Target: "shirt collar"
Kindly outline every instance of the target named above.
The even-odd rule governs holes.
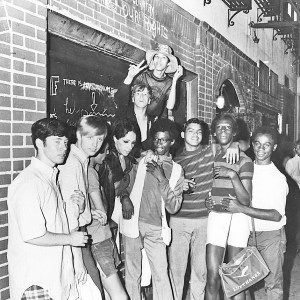
[[[172,155],[167,156],[163,155],[161,157],[160,155],[158,161],[163,162],[171,162],[172,160]]]
[[[56,180],[58,171],[56,167],[51,167],[46,164],[39,159],[35,157],[32,157],[31,161],[31,165],[36,168],[47,178],[51,180],[57,181]]]
[[[87,163],[88,162],[88,158],[86,154],[74,144],[71,144],[71,150],[80,160],[81,161],[84,163]]]

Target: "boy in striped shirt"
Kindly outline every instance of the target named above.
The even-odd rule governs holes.
[[[205,206],[205,200],[212,188],[214,155],[215,147],[208,145],[202,145],[203,140],[204,122],[196,118],[192,118],[185,122],[183,135],[185,143],[184,150],[173,159],[183,167],[185,174],[184,190],[191,192],[183,194],[184,199],[180,211],[176,214],[170,216],[170,226],[172,229],[173,238],[169,250],[170,277],[175,300],[182,298],[184,283],[184,278],[186,271],[189,254],[190,252],[191,264],[190,295],[191,299],[203,299],[206,282],[206,263],[205,259],[206,243],[207,221],[208,212]],[[238,158],[239,150],[235,142],[234,145],[228,149],[226,156],[229,162]]]
[[[241,151],[240,156],[240,160],[234,164],[228,164],[224,158],[226,151],[233,142],[234,138],[238,131],[238,127],[235,118],[229,114],[217,115],[213,121],[211,126],[211,130],[220,146],[220,148],[216,153],[214,165],[214,176],[211,194],[211,199],[208,203],[208,206],[211,210],[208,217],[206,258],[207,268],[207,282],[205,295],[205,299],[210,300],[214,300],[219,299],[220,277],[218,271],[224,257],[224,253],[227,248],[228,252],[228,260],[230,260],[247,245],[249,233],[248,217],[241,213],[233,214],[229,213],[223,204],[224,199],[235,198],[243,205],[249,206],[251,198],[253,170],[253,161]],[[232,298],[235,299],[245,299],[245,293],[243,292]]]

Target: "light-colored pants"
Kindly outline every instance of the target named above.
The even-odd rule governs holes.
[[[127,292],[131,300],[141,300],[141,274],[142,256],[141,251],[144,246],[149,262],[152,276],[153,296],[153,300],[173,300],[171,286],[168,274],[168,267],[166,250],[166,246],[161,237],[161,227],[139,222],[139,226],[140,236],[137,238],[130,238],[123,235],[125,255],[125,283]]]
[[[169,258],[170,276],[174,297],[177,300],[182,300],[184,281],[188,260],[189,252],[190,254],[190,264],[191,268],[190,287],[190,299],[195,300],[200,300],[204,299],[204,295],[206,282],[206,258],[205,260],[206,247],[207,217],[195,219],[180,218],[172,217],[170,219],[170,226],[172,229],[172,242],[169,248]]]
[[[256,231],[257,248],[265,261],[271,272],[264,279],[265,283],[265,287],[267,295],[267,300],[283,300],[283,269],[284,255],[286,248],[286,240],[285,231],[283,227],[282,229],[273,231]],[[252,233],[251,233],[248,244],[253,247]]]

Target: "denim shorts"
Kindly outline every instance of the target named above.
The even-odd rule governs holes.
[[[99,243],[93,244],[92,244],[91,248],[94,258],[101,269],[100,272],[101,276],[105,275],[104,276],[105,278],[109,277],[114,274],[118,272],[117,267],[120,263],[120,261],[116,245],[113,239],[109,238]]]

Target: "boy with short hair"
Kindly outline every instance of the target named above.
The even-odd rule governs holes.
[[[252,184],[253,185],[252,196],[252,203],[251,207],[243,205],[234,198],[227,202],[227,211],[234,213],[241,213],[254,218],[256,241],[257,239],[257,247],[270,270],[270,272],[264,280],[268,300],[275,300],[283,299],[283,269],[284,254],[286,247],[286,240],[284,226],[286,223],[285,208],[288,191],[288,187],[285,176],[278,170],[271,160],[272,153],[276,150],[277,144],[277,134],[274,129],[267,127],[262,127],[257,129],[253,135],[253,148],[255,156],[254,172]],[[254,247],[251,235],[247,244]]]
[[[185,174],[183,199],[181,209],[175,214],[170,216],[170,226],[172,230],[173,239],[168,252],[169,256],[170,276],[174,297],[175,300],[181,300],[183,295],[185,280],[184,280],[187,268],[188,260],[190,258],[191,273],[189,283],[189,294],[191,299],[203,300],[206,283],[206,263],[205,259],[206,243],[207,222],[208,212],[205,206],[205,200],[211,190],[213,179],[213,172],[214,154],[218,146],[216,144],[206,145],[206,140],[208,140],[208,133],[206,129],[206,123],[198,118],[190,118],[184,125],[182,135],[184,139],[184,149],[173,159],[182,166]],[[249,147],[244,143],[238,142],[229,147],[226,152],[226,159],[230,162],[234,163],[238,159],[240,146],[245,147]]]
[[[45,118],[34,123],[31,128],[33,145],[37,151],[36,157],[31,159],[31,164],[20,173],[8,188],[9,237],[8,248],[8,264],[10,279],[10,293],[11,299],[74,299],[78,298],[76,287],[72,257],[71,246],[83,246],[87,241],[87,234],[83,232],[69,231],[67,218],[64,209],[64,203],[57,182],[57,170],[56,165],[63,163],[67,153],[69,132],[68,124],[55,119]],[[73,191],[70,196],[70,201],[80,202],[82,195]]]
[[[89,116],[84,116],[78,121],[76,129],[76,144],[72,144],[69,155],[64,165],[59,166],[60,173],[58,178],[60,185],[63,198],[66,203],[66,211],[70,230],[77,228],[83,231],[86,231],[86,225],[91,222],[91,212],[88,197],[88,180],[87,175],[89,158],[97,153],[101,147],[104,140],[107,134],[107,128],[106,121],[97,116],[87,115]],[[74,259],[74,264],[76,276],[79,282],[85,282],[87,272],[86,267],[90,268],[89,273],[100,290],[101,288],[100,278],[98,276],[97,269],[94,262],[89,248],[82,248],[78,247],[73,249]],[[80,191],[84,196],[84,200],[79,206],[70,200],[70,196],[75,190]],[[84,261],[83,261],[83,253],[84,255]],[[94,273],[91,273],[93,269]]]
[[[206,249],[207,277],[207,282],[205,296],[205,300],[214,300],[219,299],[219,291],[221,284],[219,273],[219,266],[221,265],[225,250],[228,249],[228,259],[231,259],[247,245],[249,234],[248,218],[241,213],[234,215],[227,213],[222,204],[225,198],[232,196],[236,197],[241,204],[250,205],[252,187],[253,165],[251,159],[242,152],[240,152],[240,160],[236,163],[231,165],[226,162],[224,155],[232,143],[238,132],[238,127],[235,118],[230,114],[222,114],[215,117],[211,125],[211,130],[220,146],[220,148],[217,152],[214,161],[214,176],[211,194],[211,199],[208,203],[208,208],[211,210],[208,217]],[[234,297],[233,299],[246,299],[243,292]]]
[[[175,143],[176,133],[175,123],[167,119],[159,119],[151,127],[151,135],[153,139],[155,152],[157,156],[157,161],[152,160],[145,165],[144,160],[140,162],[130,197],[133,203],[135,216],[131,217],[136,220],[135,226],[133,230],[137,234],[126,233],[126,222],[123,222],[123,233],[125,249],[125,278],[126,288],[131,300],[141,300],[141,276],[142,248],[145,248],[150,265],[152,275],[153,295],[153,300],[172,300],[173,298],[168,272],[168,265],[166,251],[166,246],[161,235],[162,233],[162,200],[167,211],[172,214],[178,211],[181,205],[182,200],[183,182],[184,178],[182,168],[173,162],[170,153],[170,148]],[[175,183],[173,188],[170,187],[171,181]]]

